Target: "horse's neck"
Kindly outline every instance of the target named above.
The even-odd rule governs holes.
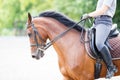
[[[84,48],[82,43],[80,41],[80,32],[77,31],[73,29],[68,32],[63,36],[56,41],[53,45],[53,46],[56,50],[57,54],[58,52],[59,57],[62,57],[63,59],[63,55],[66,59],[72,57],[70,58],[74,58],[74,56],[78,57],[81,55],[79,55],[78,54],[83,53],[82,51],[84,51],[82,49]],[[52,40],[61,33],[65,31],[67,28],[67,27],[56,20],[51,18],[48,18],[50,19],[46,19],[48,20],[46,26],[47,31],[49,39]],[[76,56],[77,54],[78,55],[78,56]]]
[[[46,29],[49,39],[52,40],[59,35],[68,29],[68,27],[67,27],[63,24],[52,18],[47,18],[46,20],[47,24],[45,25],[46,27]],[[56,42],[64,42],[66,44],[65,42],[67,41],[67,45],[70,40],[70,43],[68,44],[72,44],[76,42],[78,38],[79,40],[80,38],[79,39],[80,35],[80,32],[77,31],[73,29],[71,30],[59,38]],[[76,40],[76,41],[75,42],[75,40]]]
[[[62,24],[56,20],[51,18],[47,18],[46,20],[47,24],[46,25],[46,29],[49,39],[52,40],[53,39],[61,33],[65,31],[67,28],[68,27],[66,27]]]

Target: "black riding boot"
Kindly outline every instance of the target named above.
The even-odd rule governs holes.
[[[107,47],[106,46],[102,48],[100,52],[101,52],[102,57],[106,65],[108,70],[107,71],[106,78],[112,78],[110,77],[114,76],[115,72],[117,72],[117,68],[113,65],[112,60],[112,58],[109,51]]]

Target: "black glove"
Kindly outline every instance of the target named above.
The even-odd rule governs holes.
[[[81,20],[85,20],[91,17],[87,14],[83,14],[81,18]]]

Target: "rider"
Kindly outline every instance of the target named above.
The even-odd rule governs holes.
[[[110,77],[114,76],[115,72],[117,72],[117,69],[115,65],[114,66],[112,60],[109,49],[108,48],[105,44],[105,42],[110,32],[112,25],[112,19],[115,13],[116,9],[116,1],[118,0],[98,0],[96,10],[90,13],[86,14],[85,13],[82,17],[82,19],[86,19],[90,17],[91,17],[95,18],[94,25],[95,31],[96,29],[96,33],[95,36],[96,34],[95,43],[97,48],[100,53],[101,53],[103,60],[105,63],[107,67],[107,71],[106,78],[112,78]]]

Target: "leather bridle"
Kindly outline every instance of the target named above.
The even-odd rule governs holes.
[[[85,20],[81,20],[72,26],[68,28],[68,29],[61,33],[48,43],[45,44],[45,41],[42,37],[38,32],[38,31],[34,25],[35,24],[31,22],[31,24],[27,24],[27,28],[31,27],[33,31],[34,35],[33,33],[34,37],[33,35],[35,43],[36,44],[30,44],[32,48],[33,47],[37,47],[37,53],[38,55],[39,51],[43,53],[46,49],[50,47],[53,43],[63,36],[77,25],[83,21]],[[38,37],[41,41],[40,45],[38,42],[37,35]],[[83,34],[80,35],[83,36]],[[85,41],[82,39],[81,39],[81,40]],[[82,38],[82,37],[81,36],[81,38]]]
[[[38,31],[32,22],[30,25],[27,26],[31,26],[34,34],[33,35],[33,39],[34,37],[35,44],[31,44],[30,46],[32,47],[36,47],[40,50],[44,51],[45,41],[42,37],[38,32]],[[38,37],[41,41],[41,43],[38,43],[38,42],[37,35]]]

